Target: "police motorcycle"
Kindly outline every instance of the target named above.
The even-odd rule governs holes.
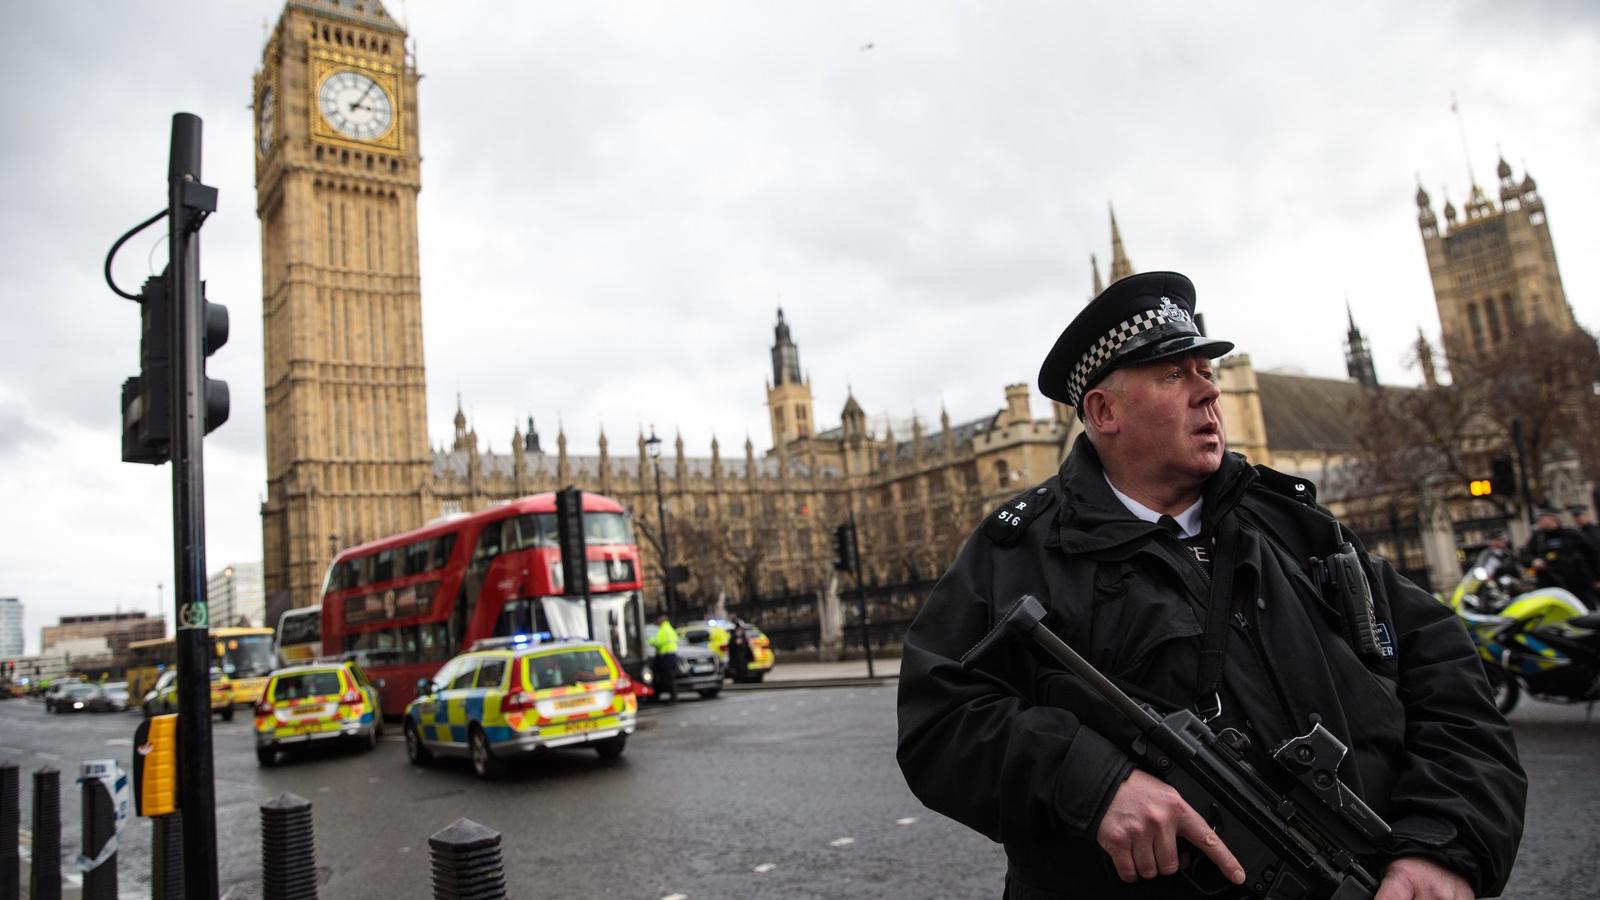
[[[1541,587],[1518,594],[1519,579],[1492,551],[1485,551],[1463,575],[1447,602],[1465,624],[1482,659],[1498,707],[1503,714],[1515,707],[1523,691],[1540,700],[1561,703],[1593,703],[1600,698],[1600,613],[1590,611],[1575,595],[1559,587]]]

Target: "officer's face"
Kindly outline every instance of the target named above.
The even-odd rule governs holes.
[[[1152,478],[1182,483],[1202,481],[1218,470],[1226,441],[1218,401],[1220,393],[1214,381],[1211,360],[1199,353],[1121,369],[1121,396],[1112,396],[1117,432],[1114,451],[1123,463]]]

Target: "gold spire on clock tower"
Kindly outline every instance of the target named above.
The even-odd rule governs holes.
[[[427,436],[416,208],[420,177],[417,119],[417,73],[406,52],[406,33],[377,0],[290,0],[269,39],[255,80],[257,213],[261,224],[264,355],[268,494],[262,507],[264,572],[270,622],[282,608],[317,602],[325,568],[336,550],[415,526],[423,522],[423,498],[432,474]]]

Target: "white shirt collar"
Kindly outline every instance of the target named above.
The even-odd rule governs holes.
[[[1190,507],[1173,517],[1182,531],[1182,537],[1189,538],[1196,536],[1201,531],[1201,513],[1203,502],[1203,498],[1196,500]],[[1140,503],[1121,491],[1110,481],[1109,476],[1105,476],[1108,485],[1114,494],[1133,515],[1141,520],[1154,524],[1158,522],[1162,514]]]

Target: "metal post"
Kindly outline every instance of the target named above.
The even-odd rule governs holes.
[[[284,793],[260,807],[262,846],[262,883],[264,900],[317,900],[317,879],[311,802],[294,794]]]
[[[858,533],[854,508],[850,513],[851,561],[855,580],[859,615],[861,620],[863,647],[867,664],[868,678],[876,678],[870,640],[870,615],[865,602],[864,589],[861,571]]]
[[[208,607],[206,593],[203,440],[205,434],[204,333],[204,300],[199,268],[200,248],[198,229],[205,215],[193,209],[192,188],[201,186],[201,120],[190,113],[173,115],[169,167],[169,266],[172,340],[172,435],[176,632],[179,729],[179,788],[184,811],[183,852],[185,894],[195,900],[209,900],[218,896],[217,856],[209,674],[211,662]]]
[[[1525,514],[1526,521],[1531,525],[1535,519],[1535,511],[1528,476],[1528,471],[1520,418],[1512,420],[1511,435],[1517,459],[1519,491]]]
[[[669,542],[665,523],[664,502],[661,481],[661,468],[658,456],[654,461],[656,495],[658,510],[658,526],[660,531],[661,561],[664,588],[669,622],[676,622],[677,618],[676,611],[675,592],[672,581]]]
[[[152,858],[152,900],[184,900],[182,823],[181,810],[168,814],[150,817],[153,831],[151,844]]]
[[[48,766],[33,773],[32,820],[33,841],[29,883],[29,897],[33,900],[60,900],[62,888],[60,865],[61,833],[59,782],[59,771]]]
[[[506,900],[507,896],[501,853],[501,834],[463,817],[429,838],[431,854],[434,900]]]
[[[85,869],[82,896],[85,900],[118,900],[118,860],[114,842],[116,835],[116,814],[113,797],[108,786],[100,777],[80,778],[82,799],[81,812],[83,850],[82,859]],[[100,856],[109,849],[109,853],[103,860]]]
[[[20,897],[20,803],[19,770],[15,763],[7,762],[0,765],[0,898],[10,899]]]

